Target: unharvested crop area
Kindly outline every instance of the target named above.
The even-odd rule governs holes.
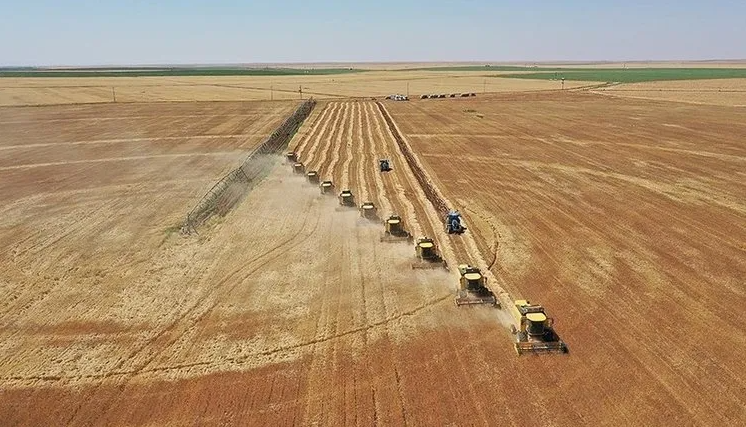
[[[203,189],[251,145],[225,135],[267,134],[295,104],[209,104],[213,118],[202,103],[45,108],[48,127],[33,126],[23,109],[2,110],[0,130],[15,137],[4,142],[16,160],[0,169],[17,183],[2,189],[13,202],[3,209],[0,287],[8,297],[0,308],[0,417],[10,425],[163,424],[553,425],[729,425],[745,418],[746,368],[739,351],[746,347],[746,323],[740,315],[746,305],[742,278],[746,276],[745,113],[738,108],[673,104],[569,92],[502,95],[402,103],[340,100],[319,103],[291,144],[307,167],[334,181],[337,191],[350,186],[359,202],[373,200],[382,216],[396,211],[413,234],[435,236],[449,264],[468,262],[488,269],[489,286],[546,306],[571,354],[516,357],[504,312],[488,307],[457,308],[453,303],[456,275],[442,270],[411,270],[412,246],[379,242],[382,224],[360,219],[356,210],[339,210],[337,203],[283,165],[252,190],[237,209],[188,237],[167,233]],[[12,175],[29,163],[56,163],[81,141],[134,139],[122,131],[145,128],[145,134],[208,139],[162,140],[172,158],[130,152],[124,143],[103,154],[85,151],[70,158],[70,177],[50,188],[38,174]],[[462,236],[444,235],[439,217],[424,196],[383,118],[387,110],[445,198],[465,214],[469,230]],[[126,156],[133,166],[97,169],[74,160]],[[143,118],[111,131],[95,128],[114,112]],[[180,154],[210,153],[221,147],[228,152],[207,164]],[[379,173],[377,159],[392,158],[393,172]],[[47,153],[49,139],[67,141],[66,148]],[[220,144],[206,137],[220,132],[225,145]],[[95,116],[88,126],[67,124]]]

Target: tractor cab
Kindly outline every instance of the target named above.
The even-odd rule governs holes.
[[[452,210],[448,212],[445,218],[445,229],[448,234],[458,234],[462,233],[465,229],[461,222],[461,214],[456,210]]]

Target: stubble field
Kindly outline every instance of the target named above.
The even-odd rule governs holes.
[[[739,350],[746,347],[743,278],[746,274],[745,113],[740,109],[633,100],[570,92],[564,93],[491,95],[485,98],[388,103],[337,101],[319,104],[291,144],[309,168],[353,191],[359,201],[374,200],[382,216],[396,210],[412,233],[435,236],[449,264],[468,262],[488,270],[489,286],[545,305],[570,349],[569,356],[517,357],[512,348],[508,317],[492,307],[456,308],[453,303],[454,272],[411,270],[412,246],[379,242],[383,226],[360,219],[356,211],[339,211],[335,200],[280,165],[232,212],[189,238],[168,232],[207,187],[290,112],[295,104],[160,104],[127,106],[51,107],[44,117],[16,109],[1,112],[4,140],[3,197],[11,200],[3,212],[2,286],[9,297],[0,311],[3,357],[0,361],[0,417],[11,425],[156,424],[228,423],[266,425],[312,424],[461,425],[483,424],[614,425],[723,425],[744,420],[746,380]],[[444,197],[465,214],[469,230],[462,236],[445,235],[433,207],[427,202],[383,118],[389,113]],[[376,160],[383,156],[393,159],[393,172],[379,174]],[[101,126],[106,115],[120,116],[114,129]],[[50,140],[68,142],[64,147],[49,147]]]

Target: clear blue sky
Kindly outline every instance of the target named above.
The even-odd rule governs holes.
[[[319,0],[211,1],[179,0],[108,0],[92,1],[70,0],[0,0],[0,65],[66,65],[363,61],[486,61],[706,59],[746,59],[746,0],[715,0],[711,1],[675,0],[626,1],[592,0],[508,0],[373,0],[357,1]]]

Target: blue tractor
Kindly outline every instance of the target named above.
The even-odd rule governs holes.
[[[465,228],[461,222],[461,214],[456,210],[452,210],[448,212],[445,218],[445,229],[448,234],[459,234],[464,232]]]

